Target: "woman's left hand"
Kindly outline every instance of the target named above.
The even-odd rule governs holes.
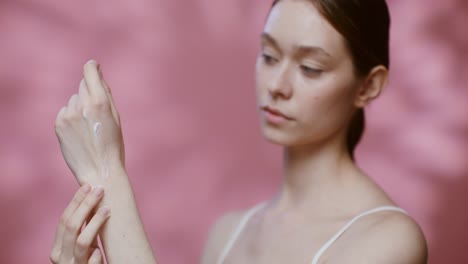
[[[62,108],[58,114],[55,124],[55,129],[65,161],[75,176],[80,185],[87,181],[94,185],[103,184],[104,180],[111,174],[114,168],[125,169],[124,158],[125,160],[124,147],[119,115],[114,104],[110,90],[103,78],[100,67],[96,62],[91,60],[84,65],[84,79],[81,81],[78,93],[71,96],[67,106]]]
[[[98,232],[109,217],[109,209],[105,207],[100,208],[94,215],[92,212],[101,200],[105,190],[99,187],[92,190],[91,186],[85,183],[74,196],[71,202],[64,211],[57,229],[55,241],[50,256],[50,260],[55,264],[103,264],[104,254],[98,246],[97,240]],[[87,219],[90,219],[86,226],[82,229]]]

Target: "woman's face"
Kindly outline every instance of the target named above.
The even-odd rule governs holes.
[[[261,115],[261,127],[265,138],[271,142],[287,146],[294,146],[321,142],[334,136],[344,134],[350,119],[355,110],[354,101],[358,86],[358,79],[355,75],[351,56],[345,44],[345,40],[319,12],[310,2],[302,0],[282,0],[273,7],[266,22],[261,39],[262,47],[256,66],[256,84],[258,103]],[[281,112],[289,118],[283,118],[264,110],[265,106]]]

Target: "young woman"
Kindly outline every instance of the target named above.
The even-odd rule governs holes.
[[[219,219],[213,227],[202,257],[202,263],[314,263],[338,263],[421,264],[427,261],[427,249],[424,237],[418,225],[377,186],[354,162],[353,151],[364,129],[364,107],[380,95],[387,82],[389,62],[389,15],[385,0],[276,0],[273,5],[261,36],[261,48],[256,67],[258,107],[263,135],[270,142],[284,146],[284,169],[282,186],[275,197],[244,212],[227,214]],[[51,256],[52,263],[102,263],[102,252],[97,246],[96,239],[99,231],[108,263],[157,263],[144,232],[124,165],[124,148],[119,118],[109,89],[96,62],[90,61],[84,67],[84,76],[79,91],[59,113],[56,122],[56,130],[65,160],[82,186],[62,215]]]

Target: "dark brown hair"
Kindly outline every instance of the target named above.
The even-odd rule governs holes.
[[[389,69],[389,40],[390,16],[387,4],[385,0],[304,0],[311,2],[318,10],[321,14],[344,38],[353,60],[355,73],[359,77],[365,77],[375,66],[382,65]],[[358,109],[352,118],[347,133],[347,149],[354,161],[354,149],[360,140],[365,128],[365,117],[363,109]],[[272,6],[276,5],[281,0],[274,0]]]

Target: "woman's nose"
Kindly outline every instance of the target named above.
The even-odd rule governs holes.
[[[283,66],[277,68],[277,70],[273,72],[273,75],[270,82],[268,86],[268,89],[269,93],[273,99],[280,97],[284,99],[286,99],[290,98],[292,94],[292,90],[291,79],[289,68],[287,65],[281,65]]]

